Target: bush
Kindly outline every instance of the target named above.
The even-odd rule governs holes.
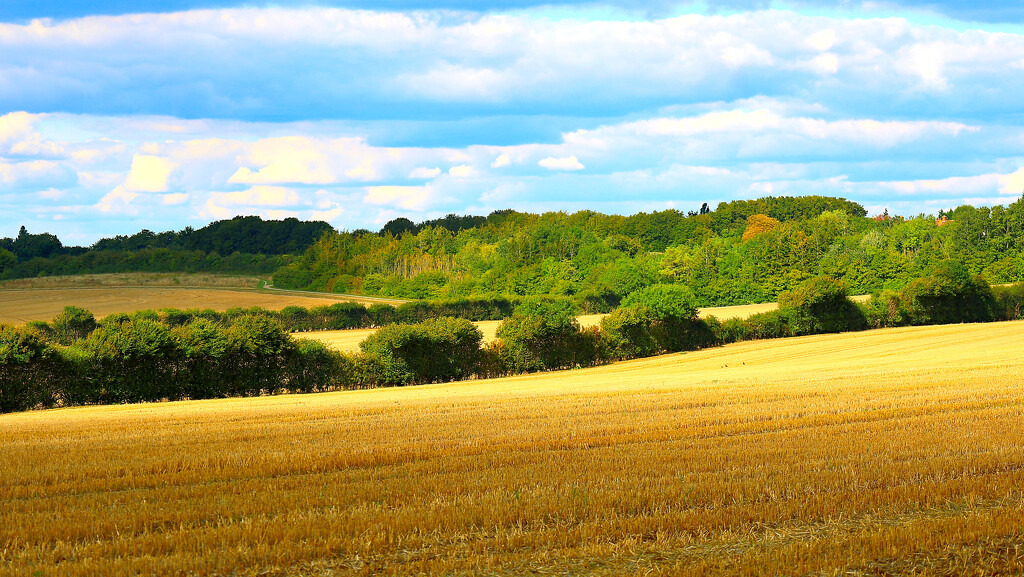
[[[475,372],[483,333],[469,320],[450,317],[442,317],[415,324],[397,324],[385,326],[365,339],[359,346],[366,355],[377,357],[378,383],[394,385],[450,381],[468,377]]]
[[[37,331],[0,324],[0,413],[26,410],[38,406],[52,406],[55,401],[52,385],[54,384],[49,369],[56,356],[45,340]]]
[[[991,288],[985,280],[980,277],[971,277],[963,265],[953,261],[946,261],[935,268],[930,276],[917,279],[909,283],[901,293],[901,300],[908,312],[910,325],[947,324],[969,322],[986,322],[994,320],[997,304]]]
[[[576,318],[576,311],[568,299],[527,299],[515,308],[515,312],[497,328],[497,337],[504,343],[501,348],[502,362],[512,373],[575,367],[580,335],[580,326]]]
[[[645,305],[620,307],[601,320],[601,331],[605,336],[611,355],[616,358],[625,359],[652,356],[665,350],[664,344],[667,340],[664,324],[659,321]]]
[[[901,294],[897,291],[887,290],[873,296],[863,305],[868,325],[874,328],[903,326],[909,323],[909,313],[903,303]]]
[[[348,357],[330,349],[319,341],[300,339],[290,353],[286,363],[285,378],[289,390],[293,392],[307,393],[328,391],[346,387],[352,380],[352,368]]]
[[[752,315],[746,320],[746,324],[749,330],[750,337],[754,339],[769,339],[793,336],[789,323],[788,318],[782,310],[774,310]]]
[[[69,345],[78,340],[86,338],[91,332],[97,328],[97,323],[93,314],[85,309],[73,306],[65,306],[62,312],[54,318],[51,325],[53,337],[57,342],[63,345]]]
[[[150,401],[181,398],[183,394],[175,379],[174,367],[178,350],[177,345],[170,332],[162,323],[144,317],[129,319],[119,323],[105,323],[80,344],[90,362],[89,372],[93,389],[90,400],[107,403]]]
[[[864,313],[857,304],[850,300],[845,285],[831,276],[811,278],[797,286],[794,290],[780,294],[778,301],[780,310],[787,319],[792,334],[800,335],[862,330],[867,327],[867,320]]]
[[[997,319],[1002,320],[1016,320],[1024,318],[1024,283],[1018,283],[1008,286],[1000,286],[992,287],[993,296],[995,300],[995,308],[994,312]]]
[[[222,365],[228,346],[227,336],[224,329],[207,319],[198,318],[186,325],[172,329],[172,334],[176,341],[179,351],[178,377],[183,384],[183,395],[191,399],[214,398],[227,396],[231,390],[224,376],[231,373]]]
[[[715,338],[709,326],[698,318],[694,295],[687,287],[680,285],[659,284],[650,286],[630,294],[622,302],[622,306],[604,319],[602,323],[613,355],[620,357],[639,357],[652,355],[667,351],[671,352],[701,348],[714,342]]]
[[[236,395],[254,396],[273,393],[284,390],[283,370],[287,359],[295,347],[295,342],[279,322],[258,314],[239,316],[225,332],[226,342],[223,370],[228,386],[229,394]]]
[[[749,323],[743,319],[737,318],[731,318],[719,324],[717,334],[718,341],[724,344],[749,340],[753,337],[753,332]]]

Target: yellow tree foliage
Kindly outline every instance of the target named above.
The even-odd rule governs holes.
[[[741,239],[745,242],[762,233],[770,231],[780,224],[778,220],[763,214],[755,214],[747,217],[747,226]]]

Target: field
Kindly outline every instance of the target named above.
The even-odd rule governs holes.
[[[377,329],[351,329],[353,330],[319,331],[304,333],[296,336],[320,341],[337,350],[351,352],[359,350],[359,343]],[[740,305],[699,309],[700,317],[706,317],[712,315],[723,321],[733,318],[746,318],[754,314],[770,311],[777,308],[777,303],[765,303],[763,304]],[[480,321],[475,323],[482,331],[485,343],[495,340],[495,334],[501,321]],[[581,327],[599,326],[604,314],[591,314],[578,317]],[[852,297],[856,300],[863,301],[868,299],[867,295]]]
[[[351,352],[358,351],[360,342],[378,329],[352,329],[350,330],[324,331],[316,331],[297,334],[296,337],[317,340],[326,344],[335,350]],[[495,341],[497,329],[502,321],[479,321],[474,323],[482,331],[484,343]],[[593,315],[581,315],[578,319],[582,327],[599,326],[601,319],[606,315],[597,314]]]
[[[314,307],[341,301],[398,303],[402,302],[324,294],[277,292],[257,289],[259,279],[244,277],[228,277],[212,275],[188,275],[132,273],[111,275],[90,275],[17,280],[0,283],[0,323],[23,324],[35,320],[50,321],[69,304],[91,310],[98,319],[115,312],[133,312],[138,310],[168,308],[210,308],[221,311],[236,307],[261,307],[277,311],[288,306]]]
[[[893,329],[735,344],[711,350],[639,360],[590,369],[441,385],[309,395],[54,410],[0,416],[0,574],[16,576],[157,574],[204,575],[546,574],[649,575],[762,574],[837,575],[986,575],[1024,572],[1024,377],[1020,369],[1024,322]]]

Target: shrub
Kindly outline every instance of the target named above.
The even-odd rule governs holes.
[[[753,338],[753,332],[749,323],[743,319],[737,318],[731,318],[719,324],[717,333],[718,341],[724,344],[728,343],[744,341]]]
[[[869,326],[875,328],[899,326],[903,326],[909,323],[909,313],[904,306],[901,295],[898,291],[887,290],[873,296],[862,306]]]
[[[415,324],[397,324],[385,326],[365,339],[359,346],[365,354],[379,358],[380,383],[392,385],[449,381],[468,377],[475,372],[483,333],[469,320],[450,317],[442,317]]]
[[[527,299],[517,306],[514,313],[499,325],[497,335],[504,345],[500,348],[503,364],[512,372],[524,372],[573,367],[576,361],[576,349],[579,344],[580,328],[573,305],[568,299]]]
[[[774,310],[752,315],[745,321],[749,328],[750,336],[755,339],[766,339],[779,338],[793,336],[786,314],[781,310]]]
[[[14,327],[0,324],[0,413],[26,410],[40,405],[51,406],[54,402],[52,377],[49,373],[48,369],[55,356],[53,351],[39,333],[31,329]]]
[[[178,348],[168,328],[156,321],[144,317],[129,319],[117,324],[105,323],[80,344],[91,362],[88,371],[93,377],[94,394],[92,400],[108,403],[150,401],[180,398],[184,395],[175,381],[174,367]]]
[[[296,342],[296,346],[291,350],[286,363],[285,374],[288,389],[293,392],[309,393],[327,391],[346,387],[351,382],[352,372],[349,358],[329,348],[319,341],[301,339]]]
[[[611,355],[616,358],[623,359],[643,357],[655,355],[663,351],[668,336],[664,334],[665,326],[652,313],[648,307],[641,305],[619,307],[601,320],[601,331],[605,335]]]
[[[294,340],[278,321],[258,314],[238,316],[233,323],[226,331],[226,347],[223,366],[230,394],[252,396],[273,393],[284,389],[283,370],[287,358],[296,345]]]
[[[825,276],[808,279],[791,291],[780,294],[778,301],[780,309],[786,317],[791,331],[795,335],[799,335],[861,330],[867,328],[867,319],[858,305],[849,299],[846,287],[841,281],[831,277]]]
[[[1008,286],[1000,286],[992,287],[993,296],[995,300],[995,316],[1000,320],[1016,320],[1024,318],[1024,283],[1018,283]]]
[[[65,306],[62,312],[55,317],[52,322],[52,331],[53,337],[59,344],[69,345],[75,341],[86,338],[97,326],[96,319],[92,313],[84,309],[73,306]]]
[[[635,291],[626,297],[617,311],[623,311],[621,319],[613,319],[607,327],[612,332],[607,336],[614,350],[621,350],[623,339],[636,341],[628,347],[635,353],[627,356],[647,356],[664,351],[673,351],[691,350],[703,347],[714,341],[707,324],[698,318],[694,294],[684,285],[658,284]]]
[[[183,385],[183,395],[191,399],[212,398],[227,396],[230,389],[225,377],[231,374],[227,367],[222,366],[228,346],[227,336],[224,329],[206,318],[197,318],[188,324],[172,329],[172,334],[176,341],[180,354],[178,368],[179,378]]]
[[[963,265],[953,261],[946,261],[935,268],[930,276],[917,279],[909,283],[901,293],[901,299],[909,314],[910,324],[918,325],[959,323],[966,322],[987,322],[995,319],[996,301],[991,288],[985,280],[980,277],[971,277]]]

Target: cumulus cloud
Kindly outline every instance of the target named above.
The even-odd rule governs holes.
[[[289,183],[320,184],[333,182],[336,178],[329,167],[326,155],[313,139],[297,136],[259,140],[253,145],[248,155],[248,160],[261,168],[254,170],[244,166],[239,168],[228,181],[232,183],[257,184],[285,184]]]
[[[130,214],[133,215],[138,213],[138,209],[134,206],[134,202],[140,195],[127,189],[123,186],[119,186],[114,189],[102,197],[96,205],[97,209],[104,213]]]
[[[570,155],[570,156],[558,158],[554,157],[548,157],[543,159],[538,162],[539,166],[552,170],[570,171],[581,170],[585,168],[583,164],[579,161],[575,155]]]
[[[134,192],[166,192],[169,178],[175,165],[166,158],[140,154],[136,154],[133,158],[131,169],[123,185],[126,190]]]
[[[457,178],[464,178],[468,177],[473,176],[475,172],[472,166],[468,165],[460,165],[449,168],[448,172],[450,176]]]
[[[409,174],[409,178],[416,179],[428,179],[437,177],[442,173],[441,169],[438,167],[431,168],[417,167]]]
[[[235,206],[277,206],[294,205],[299,202],[299,196],[296,190],[291,188],[276,186],[258,185],[242,191],[215,193],[210,196],[218,205]]]
[[[418,119],[456,118],[451,103],[470,103],[494,114],[558,114],[569,101],[583,114],[606,116],[663,102],[734,100],[762,95],[801,97],[843,106],[849,115],[881,108],[916,115],[915,102],[927,109],[949,108],[979,118],[1005,108],[1023,83],[1014,71],[1024,59],[1024,36],[1003,32],[916,24],[912,17],[872,18],[870,12],[828,17],[778,10],[712,15],[691,14],[646,20],[620,19],[550,18],[524,11],[514,15],[461,13],[457,19],[440,12],[374,12],[325,8],[235,8],[229,9],[0,24],[7,90],[0,91],[0,109],[62,110],[83,113],[139,113],[244,119],[365,118],[395,105]],[[160,118],[149,129],[166,134],[194,132],[203,122]]]
[[[1012,113],[1024,85],[1024,34],[972,25],[918,24],[915,13],[877,19],[863,3],[841,12],[801,13],[807,1],[788,9],[590,20],[584,11],[551,19],[549,9],[508,13],[387,12],[321,8],[241,8],[0,24],[0,110],[30,110],[0,115],[0,195],[14,220],[46,210],[69,217],[69,230],[85,230],[94,215],[135,214],[131,229],[177,227],[240,213],[325,218],[354,229],[407,213],[430,215],[481,208],[644,210],[760,194],[832,194],[876,204],[893,197],[924,208],[939,200],[1008,198],[1024,189],[1024,131]]]
[[[368,204],[380,206],[388,206],[416,211],[423,211],[430,206],[435,191],[430,184],[423,186],[378,186],[366,187],[366,193],[362,201]]]
[[[161,204],[168,206],[177,206],[185,204],[189,201],[190,197],[189,193],[176,193],[172,194],[166,194],[161,196]]]

